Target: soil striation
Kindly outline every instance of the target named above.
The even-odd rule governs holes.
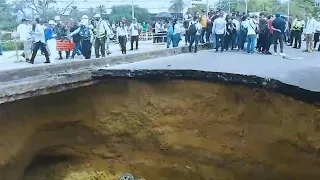
[[[250,88],[238,85],[229,85],[197,81],[173,80],[169,81],[112,79],[92,86],[75,89],[59,93],[31,98],[1,105],[0,112],[0,180],[117,180],[122,173],[132,173],[135,177],[149,180],[290,180],[311,180],[320,179],[320,112],[317,107],[274,92],[258,88]]]

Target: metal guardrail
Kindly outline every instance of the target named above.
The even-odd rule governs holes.
[[[24,62],[21,60],[19,60],[19,50],[18,45],[20,41],[15,36],[15,32],[2,31],[0,36],[0,42],[2,45],[6,43],[14,43],[14,47],[15,55],[8,58],[10,58],[16,56],[16,61],[14,62]],[[166,33],[156,33],[158,34],[151,32],[142,32],[139,36],[139,41],[143,41],[154,40],[154,38],[161,38],[162,41],[160,42],[155,42],[155,44],[162,44],[164,43],[164,39],[168,36],[167,35]],[[118,42],[117,38],[116,40],[110,42],[118,43]],[[5,37],[5,39],[4,41],[1,37]],[[130,40],[130,35],[129,38],[128,40]]]
[[[7,58],[10,58],[16,56],[16,61],[14,62],[24,62],[21,60],[19,60],[19,54],[18,50],[19,52],[18,46],[19,40],[18,42],[17,38],[13,37],[14,32],[2,31],[0,35],[0,42],[1,44],[8,43],[14,43],[14,45],[15,55]],[[5,38],[7,39],[9,40],[2,40],[2,37],[6,37],[3,35],[9,35],[9,38]]]

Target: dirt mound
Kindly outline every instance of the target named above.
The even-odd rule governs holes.
[[[320,158],[319,154],[320,140],[320,113],[315,106],[303,103],[282,95],[260,89],[252,89],[241,86],[226,85],[194,81],[151,81],[113,80],[92,86],[0,105],[0,179],[7,180],[117,180],[123,173],[131,173],[137,178],[143,178],[147,180],[165,180],[169,179],[180,180],[210,179],[221,180],[263,180],[278,179],[285,180],[320,179]]]

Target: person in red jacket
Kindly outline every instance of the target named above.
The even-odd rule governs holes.
[[[270,51],[270,47],[272,43],[273,35],[272,22],[273,24],[273,16],[271,15],[269,15],[267,19],[268,23],[269,32],[267,40],[268,40],[268,46],[267,50],[268,54],[267,52],[268,55],[270,53],[271,55]]]

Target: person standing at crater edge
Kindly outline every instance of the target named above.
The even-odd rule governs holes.
[[[18,35],[21,42],[23,43],[24,51],[22,56],[26,59],[26,62],[29,62],[30,60],[30,55],[32,44],[32,42],[30,40],[31,37],[30,32],[32,31],[31,27],[32,28],[27,19],[22,19],[22,23],[17,27],[17,35]]]
[[[30,62],[32,64],[33,64],[38,51],[40,49],[42,50],[44,54],[46,59],[45,63],[50,63],[49,54],[47,48],[46,49],[45,37],[44,30],[45,32],[44,26],[40,24],[40,20],[37,18],[35,19],[36,23],[34,29],[34,38],[35,42],[32,55]]]
[[[99,52],[101,49],[101,56],[104,57],[105,57],[106,49],[105,50],[107,36],[111,34],[111,30],[109,26],[106,22],[106,21],[102,19],[100,14],[96,14],[94,17],[95,23],[94,33],[95,37],[95,44],[94,42],[95,54],[96,58],[99,58],[100,56]]]
[[[56,16],[55,15],[54,20],[56,24],[54,31],[56,35],[56,40],[65,40],[68,33],[67,29],[66,28],[62,23],[60,17],[61,16]],[[59,55],[59,60],[60,60],[64,59],[62,57],[62,51],[58,51]],[[68,59],[70,55],[70,51],[66,51],[66,59]]]
[[[137,19],[135,18],[133,18],[132,22],[129,28],[129,29],[131,33],[131,49],[129,50],[133,50],[133,45],[135,41],[135,45],[136,49],[138,49],[139,41],[139,31],[141,30],[141,26],[140,28],[137,22]]]
[[[81,47],[81,52],[85,58],[86,59],[90,59],[91,57],[91,53],[92,45],[94,37],[93,33],[88,23],[90,21],[86,21],[85,19],[82,19],[80,23],[80,27],[73,32],[68,35],[70,37],[75,36],[73,35],[79,34],[81,38],[80,37]]]

